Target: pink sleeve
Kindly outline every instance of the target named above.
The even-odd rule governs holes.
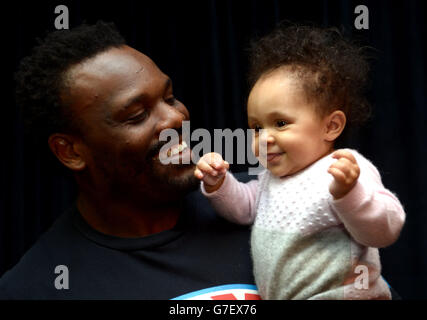
[[[242,183],[236,180],[233,175],[227,172],[225,179],[221,187],[214,192],[210,193],[206,192],[202,181],[201,186],[201,191],[210,201],[218,213],[229,221],[240,224],[248,225],[253,223],[256,214],[255,205],[258,182],[257,180],[253,180],[246,183]]]
[[[403,208],[397,197],[383,186],[380,175],[374,165],[360,155],[355,155],[360,168],[360,175],[357,184],[347,195],[340,199],[332,201],[331,205],[334,210],[342,220],[346,228],[354,239],[361,244],[366,246],[379,248],[389,246],[397,240],[405,220],[405,213]]]

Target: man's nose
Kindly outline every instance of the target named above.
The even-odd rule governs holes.
[[[161,131],[167,129],[177,129],[181,128],[182,124],[186,117],[182,112],[175,107],[171,106],[166,103],[162,103],[157,107],[158,119],[156,130],[159,135]]]

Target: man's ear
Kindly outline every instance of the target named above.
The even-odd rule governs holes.
[[[79,141],[75,138],[66,134],[62,134],[56,133],[49,136],[48,143],[51,150],[61,163],[70,169],[74,171],[81,171],[87,166],[80,148],[79,147]]]
[[[326,129],[325,134],[325,140],[331,142],[338,138],[344,129],[346,124],[346,117],[344,112],[340,110],[336,110],[326,117],[325,128]]]

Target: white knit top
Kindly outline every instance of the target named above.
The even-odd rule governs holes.
[[[354,150],[350,150],[355,157],[362,171],[355,187],[345,197],[335,201],[329,193],[329,186],[333,178],[327,171],[330,165],[336,160],[329,155],[319,160],[307,168],[293,175],[282,178],[275,177],[267,170],[260,174],[257,181],[252,181],[246,184],[240,183],[228,174],[221,188],[215,192],[207,194],[202,185],[202,190],[209,198],[219,213],[231,221],[244,224],[253,223],[251,243],[255,279],[262,299],[390,299],[391,295],[388,287],[381,275],[381,266],[377,247],[389,245],[396,240],[404,222],[404,212],[400,203],[392,193],[383,187],[377,170],[370,162]]]

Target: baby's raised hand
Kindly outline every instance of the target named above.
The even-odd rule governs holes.
[[[355,158],[349,151],[343,150],[338,150],[332,154],[332,158],[339,159],[329,167],[328,172],[335,178],[329,187],[329,191],[335,199],[341,198],[347,194],[355,185],[357,181],[360,174],[360,169]]]
[[[213,192],[220,188],[224,180],[226,172],[229,168],[229,163],[222,158],[220,154],[212,152],[213,153],[208,153],[202,156],[202,158],[198,162],[194,174],[197,179],[203,180],[205,189],[208,193]]]

